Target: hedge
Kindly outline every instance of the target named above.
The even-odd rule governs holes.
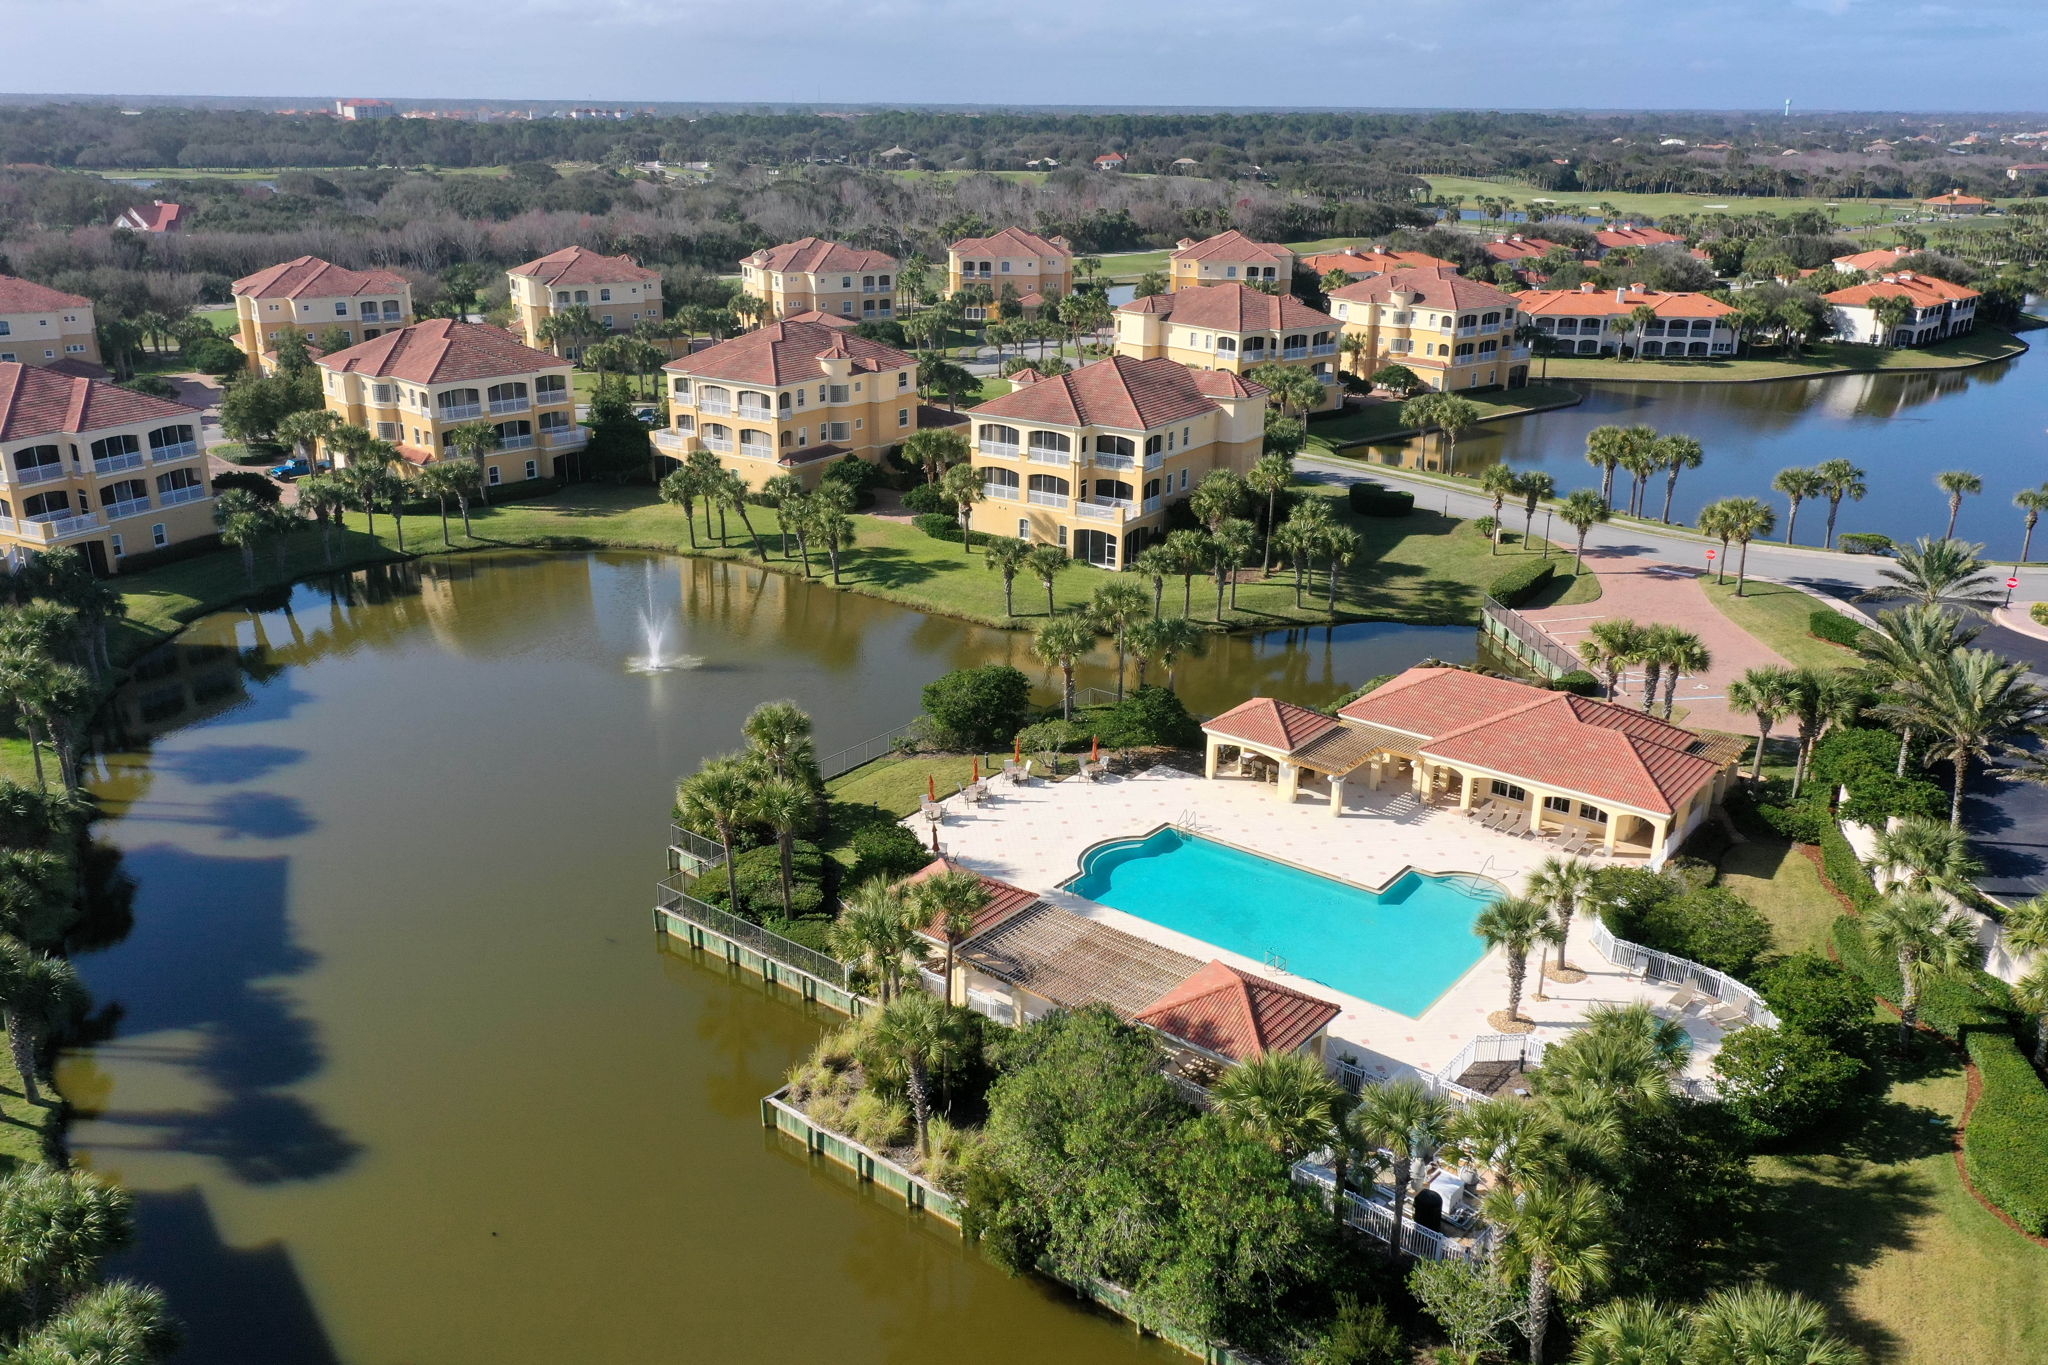
[[[1918,1007],[1918,1021],[1951,1041],[1963,1041],[1984,1031],[2010,1036],[2011,1018],[2004,1008],[2003,983],[1981,971],[1967,973],[1924,976]],[[1853,916],[1843,916],[1834,923],[1834,942],[1841,964],[1861,980],[1872,994],[1896,1004],[1903,990],[1896,962],[1872,950],[1864,938],[1861,922]]]
[[[1349,486],[1347,494],[1351,510],[1359,515],[1377,517],[1402,517],[1412,513],[1415,499],[1412,492],[1388,489],[1377,485],[1362,483],[1354,483]]]
[[[740,917],[758,924],[782,916],[780,849],[772,843],[735,855],[732,867],[738,878],[741,895]],[[822,854],[817,845],[805,840],[795,840],[792,852],[793,909],[798,917],[819,913],[824,903]],[[689,893],[716,908],[733,911],[727,886],[728,872],[722,865],[698,879]]]
[[[1593,674],[1582,669],[1574,669],[1549,680],[1545,685],[1549,690],[1573,693],[1577,695],[1592,698],[1599,698],[1604,690],[1601,683]]]
[[[1846,553],[1855,554],[1876,554],[1892,549],[1894,543],[1889,536],[1878,533],[1845,533],[1838,538],[1838,547]]]
[[[1809,633],[1823,640],[1852,648],[1859,645],[1865,629],[1860,623],[1851,618],[1829,608],[1818,608],[1809,614]]]
[[[1874,884],[1837,824],[1831,820],[1824,820],[1815,841],[1819,845],[1822,856],[1822,869],[1828,880],[1860,910],[1869,910],[1881,899]]]
[[[1534,559],[1514,566],[1497,575],[1488,586],[1488,594],[1503,606],[1511,608],[1518,607],[1530,599],[1554,574],[1555,564],[1547,559]]]
[[[2012,1035],[1989,1028],[1969,1031],[1964,1044],[1981,1077],[1982,1089],[1964,1134],[1965,1169],[1981,1194],[2017,1221],[2027,1233],[2038,1236],[2048,1233],[2048,1090]]]

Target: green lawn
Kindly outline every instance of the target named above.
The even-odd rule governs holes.
[[[1812,611],[1826,609],[1822,601],[1792,586],[1751,580],[1745,585],[1743,597],[1735,597],[1735,578],[1731,575],[1720,585],[1709,576],[1699,580],[1708,596],[1729,618],[1795,666],[1838,668],[1854,665],[1859,657],[1853,649],[1814,637],[1808,627]],[[1739,547],[1730,547],[1731,557],[1740,555]]]
[[[1824,883],[1815,864],[1788,841],[1751,837],[1746,842],[1733,844],[1720,859],[1721,883],[1756,907],[1770,922],[1777,950],[1786,953],[1809,950],[1825,952],[1831,938],[1831,926],[1842,912],[1841,903]]]
[[[1582,191],[1574,192],[1549,191],[1524,183],[1442,175],[1425,176],[1435,196],[1465,197],[1467,207],[1477,208],[1479,197],[1511,198],[1519,210],[1538,197],[1552,201],[1539,207],[1561,215],[1594,216],[1597,205],[1610,204],[1623,213],[1655,218],[1674,213],[1697,214],[1723,211],[1733,214],[1768,212],[1784,215],[1812,208],[1827,214],[1830,205],[1836,206],[1835,221],[1846,228],[1891,223],[1903,215],[1917,215],[1917,201],[1758,197]],[[1518,230],[1521,225],[1470,220],[1465,227]],[[2000,203],[2020,202],[2011,199],[1993,201]]]
[[[1973,366],[2020,354],[2028,345],[2008,332],[1986,327],[1970,334],[1916,349],[1893,349],[1842,342],[1820,342],[1801,356],[1667,361],[1658,359],[1622,361],[1613,357],[1560,357],[1537,361],[1538,371],[1553,379],[1711,383],[1746,382],[1853,372],[1938,370]]]
[[[1389,399],[1351,408],[1336,414],[1310,417],[1307,449],[1316,454],[1335,454],[1345,448],[1415,435],[1415,429],[1402,423],[1403,402]],[[1461,393],[1481,409],[1480,421],[1489,421],[1582,402],[1582,394],[1568,386],[1533,383],[1520,389]]]
[[[26,738],[9,735],[0,737],[0,777],[24,785],[31,785],[35,782],[34,760]],[[54,762],[53,757],[46,752],[44,757],[46,765]]]

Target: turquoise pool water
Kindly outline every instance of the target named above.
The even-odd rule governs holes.
[[[1418,1017],[1484,954],[1484,944],[1471,930],[1478,912],[1501,893],[1493,884],[1408,872],[1377,893],[1169,828],[1140,839],[1120,840],[1093,848],[1065,890],[1256,961],[1280,961],[1286,970],[1410,1017]]]

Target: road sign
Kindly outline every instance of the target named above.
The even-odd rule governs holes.
[[[2016,577],[2009,577],[2006,581],[2006,585],[2009,590],[2016,589],[2020,584],[2020,580]]]
[[[1710,561],[1714,560],[1717,556],[1717,551],[1711,549],[1706,550],[1706,558]]]

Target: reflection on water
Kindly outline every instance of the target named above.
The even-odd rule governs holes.
[[[1744,384],[1577,383],[1586,398],[1580,405],[1473,428],[1455,442],[1455,472],[1470,475],[1498,462],[1550,472],[1563,490],[1598,484],[1598,473],[1584,462],[1585,436],[1595,425],[1643,423],[1701,440],[1708,456],[1702,468],[1681,474],[1673,504],[1674,516],[1690,522],[1703,504],[1724,496],[1765,497],[1784,518],[1785,500],[1769,491],[1771,480],[1782,468],[1844,457],[1868,470],[1868,497],[1842,507],[1837,531],[1878,531],[1900,539],[1941,534],[1947,509],[1931,480],[1941,469],[1968,468],[1984,477],[1984,495],[1965,501],[1957,534],[1984,543],[1993,558],[2017,554],[2024,528],[2011,496],[2048,478],[2048,356],[2040,345],[2020,357],[1970,369],[1891,374],[1873,373]],[[1371,447],[1369,459],[1442,473],[1446,456],[1439,436]],[[1802,518],[1802,542],[1818,544],[1825,516]],[[1663,477],[1653,476],[1651,508],[1662,506]]]
[[[299,587],[254,609],[212,616],[148,661],[111,709],[93,786],[108,813],[80,964],[102,1010],[58,1074],[78,1110],[77,1156],[137,1192],[142,1239],[118,1269],[165,1284],[192,1331],[191,1362],[552,1365],[563,1360],[764,1362],[808,1354],[854,1365],[931,1360],[934,1341],[1000,1341],[1074,1365],[1180,1359],[1034,1281],[1010,1280],[946,1233],[778,1145],[759,1130],[757,1105],[825,1021],[748,976],[653,945],[646,909],[675,776],[734,743],[741,718],[762,698],[789,696],[814,713],[827,752],[896,726],[914,712],[919,686],[949,668],[1007,658],[1052,690],[1023,633],[983,630],[741,566],[647,556],[502,553],[398,565]],[[1351,625],[1221,641],[1178,678],[1192,708],[1214,712],[1256,689],[1315,703],[1427,655],[1471,656],[1472,630]],[[703,666],[636,677],[621,665],[648,650],[648,623]],[[1098,661],[1081,682],[1111,682]]]

